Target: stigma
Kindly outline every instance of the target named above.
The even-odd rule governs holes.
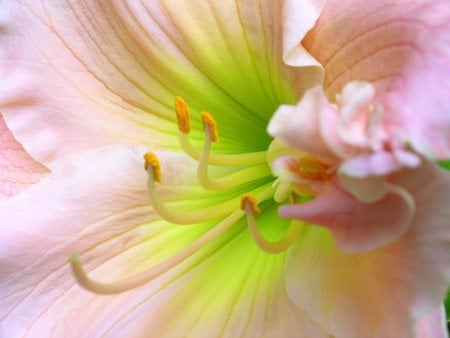
[[[248,232],[254,243],[261,250],[269,254],[279,254],[285,252],[299,236],[303,225],[299,220],[291,220],[281,239],[273,242],[266,239],[260,231],[257,222],[258,216],[265,211],[260,207],[261,203],[268,201],[279,203],[297,203],[298,193],[311,194],[311,189],[299,189],[290,183],[280,183],[273,175],[280,176],[272,167],[270,150],[249,153],[233,154],[219,154],[212,151],[213,145],[219,141],[218,124],[210,112],[202,112],[198,118],[203,126],[204,141],[202,148],[198,149],[189,141],[189,135],[193,129],[189,107],[183,98],[176,96],[174,105],[178,127],[178,138],[181,149],[190,157],[197,161],[197,182],[205,190],[214,191],[232,196],[235,187],[239,187],[239,191],[248,190],[244,195],[239,194],[223,202],[192,210],[177,210],[166,205],[158,192],[158,186],[164,184],[164,168],[155,153],[147,152],[143,157],[143,165],[148,174],[147,187],[149,202],[163,220],[181,226],[191,226],[212,220],[217,224],[196,240],[171,257],[135,276],[112,283],[104,283],[91,279],[85,271],[77,254],[72,254],[69,259],[73,273],[79,284],[90,291],[101,294],[113,294],[127,291],[146,284],[188,258],[233,227],[239,226],[241,218],[246,223]],[[329,168],[313,158],[303,156],[294,161],[295,166],[288,169],[308,180],[326,180],[329,176]],[[227,174],[222,176],[211,175],[211,166],[225,167]]]

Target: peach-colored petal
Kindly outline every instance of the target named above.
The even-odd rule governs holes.
[[[283,28],[284,32],[283,39],[283,58],[285,63],[291,66],[301,67],[302,66],[312,66],[321,67],[320,63],[311,56],[301,43],[307,32],[311,29],[318,18],[326,2],[323,0],[311,0],[303,1],[287,0],[284,4],[284,15]]]
[[[427,315],[423,317],[419,320],[417,329],[416,338],[448,338],[448,331],[446,325],[445,309],[443,305],[433,313]]]
[[[323,65],[325,74],[324,87],[331,100],[346,84],[353,81],[367,81],[375,85],[379,102],[385,115],[383,122],[390,125],[390,132],[398,138],[400,142],[409,142],[418,151],[427,156],[442,157],[450,157],[450,100],[448,94],[450,87],[450,71],[448,65],[450,58],[450,9],[447,0],[427,0],[423,1],[405,0],[390,0],[366,2],[333,0],[327,2],[316,24],[303,41],[303,46]]]
[[[414,336],[415,324],[420,326],[420,319],[436,311],[445,296],[450,279],[450,234],[448,201],[450,197],[450,174],[432,163],[426,162],[419,168],[398,174],[397,184],[408,190],[415,199],[417,207],[413,222],[405,234],[399,240],[372,251],[355,255],[346,253],[339,250],[328,232],[314,227],[307,227],[289,254],[286,273],[288,293],[292,300],[300,309],[304,310],[330,334],[337,338],[353,338],[366,337],[369,332],[371,337],[396,338],[409,338]]]
[[[193,117],[197,124],[192,136],[194,142],[203,139],[197,112],[207,110],[215,116],[223,136],[218,148],[238,149],[263,149],[270,141],[265,132],[265,122],[281,102],[294,102],[299,96],[297,87],[305,85],[282,61],[282,6],[276,1],[251,2],[247,1],[230,2],[216,1],[193,2],[187,1],[86,1],[82,3],[69,0],[39,1],[25,0],[2,3],[0,14],[0,107],[13,133],[34,158],[47,164],[62,156],[105,144],[127,142],[151,145],[171,149],[178,147],[173,101],[175,96],[180,95],[193,107]]]
[[[143,147],[113,146],[66,158],[56,163],[54,171],[41,181],[23,193],[9,199],[0,205],[0,218],[3,222],[0,243],[0,337],[79,337],[116,336],[147,337],[150,331],[156,337],[199,336],[217,337],[221,334],[226,337],[251,336],[272,337],[277,334],[326,338],[321,329],[291,303],[285,292],[283,274],[285,255],[269,256],[256,247],[247,231],[244,220],[221,237],[153,281],[137,289],[117,295],[107,296],[90,293],[77,284],[67,261],[70,252],[78,252],[91,277],[107,282],[132,276],[173,255],[217,224],[215,221],[189,226],[176,226],[161,220],[149,204],[145,186],[147,174],[143,167]],[[196,175],[191,161],[178,153],[158,152],[164,176],[159,191],[165,201],[175,208],[186,207],[186,203],[201,206],[209,196],[191,184]],[[270,226],[277,217],[277,210],[273,209],[263,217],[268,217],[267,230],[279,235],[282,230]]]
[[[366,81],[376,84],[379,94],[390,88],[393,81],[405,76],[410,72],[422,72],[422,67],[433,67],[432,60],[444,60],[448,55],[448,31],[449,27],[448,18],[449,13],[447,0],[427,0],[418,2],[413,0],[387,0],[374,2],[346,1],[332,0],[327,2],[315,26],[308,34],[303,42],[307,50],[321,62],[325,70],[325,87],[331,98],[339,92],[346,83],[353,81]]]
[[[41,164],[33,160],[14,137],[6,125],[1,114],[0,115],[0,200],[3,200],[24,190],[44,177],[48,174],[48,170]]]

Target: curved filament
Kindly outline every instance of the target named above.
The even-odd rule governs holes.
[[[281,240],[275,242],[271,242],[265,239],[257,227],[255,217],[259,212],[256,206],[253,198],[249,198],[248,196],[244,196],[242,202],[242,208],[245,212],[247,216],[247,223],[249,231],[256,245],[262,250],[268,253],[272,254],[276,254],[281,253],[287,250],[298,237],[300,233],[302,226],[300,222],[296,221],[292,221],[289,226],[289,227],[284,236]]]
[[[72,270],[79,284],[88,290],[100,294],[115,294],[128,291],[143,285],[149,282],[178,265],[213,240],[219,237],[234,225],[238,220],[244,216],[244,212],[239,209],[232,213],[209,231],[182,250],[174,256],[132,277],[127,278],[120,281],[109,283],[104,283],[91,279],[86,273],[76,254],[72,254],[69,259]],[[258,194],[258,198],[262,201],[269,199],[273,194],[273,189],[267,186]]]
[[[239,154],[211,154],[208,160],[208,164],[212,165],[223,166],[243,166],[261,164],[267,162],[267,151],[256,152]],[[203,150],[196,149],[189,141],[186,134],[179,132],[178,135],[178,139],[181,146],[185,153],[193,159],[199,161]]]

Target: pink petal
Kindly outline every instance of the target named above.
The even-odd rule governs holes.
[[[106,280],[114,280],[133,273],[146,255],[154,255],[153,260],[159,260],[164,253],[158,235],[166,230],[168,238],[181,235],[180,231],[174,231],[172,226],[162,222],[149,205],[145,187],[147,174],[143,168],[143,148],[124,147],[97,150],[82,156],[67,159],[57,165],[51,174],[24,192],[5,201],[0,206],[1,232],[0,243],[0,290],[2,302],[0,309],[0,336],[8,337],[22,335],[33,337],[68,335],[74,337],[96,330],[116,306],[120,306],[127,297],[103,298],[81,289],[76,283],[68,264],[68,255],[72,252],[79,252],[89,271],[98,267],[98,273]],[[168,199],[181,194],[181,184],[186,185],[186,176],[196,177],[188,162],[180,155],[163,154],[159,155],[163,166],[184,165],[172,168],[173,176],[165,175],[166,185],[161,191]],[[142,239],[156,237],[152,248]],[[136,257],[133,265],[127,264],[126,257]],[[142,251],[134,251],[141,244]],[[80,317],[81,311],[87,311]],[[159,255],[155,251],[162,251]]]
[[[448,333],[446,323],[445,309],[442,305],[438,310],[421,318],[418,324],[416,338],[448,338]]]
[[[333,0],[327,2],[314,28],[307,36],[303,43],[307,50],[321,62],[325,69],[325,86],[331,97],[338,93],[346,83],[357,80],[371,82],[376,84],[380,93],[388,89],[391,83],[411,72],[418,71],[424,66],[433,66],[429,62],[435,58],[442,61],[446,54],[439,56],[438,52],[448,50],[448,44],[444,44],[448,36],[449,23],[448,18],[449,13],[447,0],[428,0],[419,2],[411,0],[387,0],[368,3],[354,0],[344,1]]]
[[[33,157],[46,164],[69,154],[107,144],[126,142],[151,145],[167,149],[178,148],[173,100],[176,95],[183,96],[193,107],[193,118],[198,121],[198,112],[206,110],[215,115],[223,135],[220,147],[236,148],[236,143],[249,150],[262,147],[254,141],[266,138],[264,119],[248,118],[252,116],[269,117],[281,102],[291,101],[298,95],[296,87],[300,82],[282,61],[281,6],[276,3],[236,2],[211,1],[198,3],[182,1],[115,2],[90,0],[82,3],[56,0],[46,2],[30,0],[3,3],[0,17],[0,109],[15,136]],[[201,128],[193,133],[193,140],[202,139]]]
[[[373,106],[375,95],[375,89],[371,84],[364,82],[349,82],[343,89],[340,95],[339,103],[340,109],[340,114],[342,119],[342,123],[339,127],[339,134],[343,141],[350,145],[363,148],[368,147],[368,126],[370,123],[370,116],[371,114],[370,107]]]
[[[1,114],[0,117],[0,200],[3,200],[20,192],[25,190],[31,185],[37,182],[43,178],[48,174],[48,170],[44,166],[33,160],[14,137],[6,125]]]
[[[416,330],[422,330],[423,326],[422,318],[434,312],[441,305],[450,281],[450,234],[448,202],[450,198],[450,174],[427,162],[417,169],[402,173],[398,183],[415,197],[417,207],[413,222],[404,235],[398,240],[372,251],[356,255],[343,252],[337,248],[327,230],[306,226],[298,241],[289,253],[286,272],[288,293],[292,300],[300,309],[304,310],[330,334],[337,338],[354,338],[365,337],[369,332],[372,337],[395,338],[411,338]]]
[[[409,74],[407,78],[395,84],[395,88],[390,92],[385,94],[382,99],[385,109],[394,113],[385,122],[397,127],[399,135],[408,141],[415,150],[427,157],[442,159],[450,157],[450,100],[448,94],[450,90],[450,70],[448,66],[450,55],[450,50],[445,60],[432,60],[433,67],[423,68],[415,73]],[[446,44],[450,45],[450,39]]]
[[[375,152],[371,154],[365,154],[357,155],[343,162],[339,170],[347,175],[361,178],[371,176],[385,176],[389,174],[405,168],[413,168],[420,165],[420,156],[401,150],[397,150],[393,152],[383,151]]]
[[[329,184],[328,189],[319,195],[311,202],[280,207],[280,215],[284,217],[298,219],[328,228],[333,234],[337,244],[342,250],[349,252],[364,252],[383,245],[399,238],[407,229],[410,223],[414,206],[410,205],[409,200],[405,199],[403,195],[393,192],[388,194],[380,201],[368,204],[360,202],[345,192],[334,184]]]
[[[284,270],[285,255],[269,256],[256,247],[248,234],[244,220],[221,237],[155,280],[135,290],[112,296],[97,295],[84,290],[76,283],[67,260],[70,252],[78,252],[90,276],[105,282],[118,280],[135,274],[173,255],[217,224],[213,221],[191,226],[176,226],[161,220],[149,204],[145,186],[147,174],[143,168],[142,153],[147,149],[127,146],[113,146],[70,157],[56,163],[54,171],[36,185],[0,205],[2,235],[0,239],[0,336],[54,337],[107,336],[141,337],[150,334],[156,337],[197,336],[252,336],[271,337],[275,335],[306,334],[313,337],[326,338],[321,329],[291,303],[284,289]],[[163,178],[158,190],[165,201],[175,208],[195,203],[200,204],[211,198],[224,198],[219,195],[210,196],[192,185],[196,173],[192,161],[178,154],[159,151]],[[274,220],[277,216],[274,207],[266,217]],[[268,227],[276,236],[283,229]]]
[[[450,57],[450,9],[447,0],[427,0],[423,1],[405,0],[392,0],[365,2],[353,0],[343,1],[335,1],[327,2],[316,24],[301,44],[323,65],[325,72],[324,86],[329,98],[339,93],[345,84],[354,81],[368,81],[375,85],[385,113],[385,122],[391,126],[391,133],[396,132],[401,142],[408,141],[419,151],[427,156],[442,157],[450,157],[450,100],[448,94],[450,87],[450,71],[448,64]]]
[[[330,149],[321,134],[321,125],[325,123],[329,123],[334,121],[323,121],[319,118],[326,114],[331,118],[337,114],[336,109],[329,103],[320,86],[317,86],[307,91],[300,102],[295,106],[282,105],[277,110],[271,120],[268,127],[268,132],[273,136],[280,139],[289,145],[300,150],[314,155],[326,162],[333,162],[336,158],[335,154]]]

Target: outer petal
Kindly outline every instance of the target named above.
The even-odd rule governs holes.
[[[406,234],[400,240],[368,253],[356,255],[346,254],[337,249],[327,231],[314,228],[307,228],[297,244],[289,254],[286,273],[288,277],[287,286],[290,297],[299,308],[305,310],[326,330],[337,338],[343,337],[350,338],[363,336],[391,338],[414,337],[414,321],[433,312],[440,306],[450,280],[450,234],[448,202],[450,195],[450,180],[449,173],[437,168],[434,164],[425,163],[419,168],[402,174],[398,182],[414,196],[418,207],[413,223]]]
[[[387,0],[367,2],[352,0],[333,0],[327,2],[316,24],[303,41],[305,48],[324,66],[325,74],[324,86],[330,98],[334,97],[346,83],[353,81],[367,81],[375,84],[386,114],[386,120],[402,143],[406,137],[418,151],[429,156],[442,157],[450,157],[450,100],[448,94],[450,87],[450,71],[448,65],[450,58],[450,8],[447,0],[427,0],[423,1],[405,0]]]
[[[0,116],[0,201],[18,193],[24,190],[31,185],[37,182],[44,177],[49,171],[42,165],[32,159],[14,137],[6,125],[1,114]]]
[[[229,150],[262,149],[271,141],[265,133],[265,122],[281,102],[293,102],[298,96],[293,87],[302,85],[302,79],[295,79],[281,60],[281,8],[277,1],[250,2],[246,1],[229,2],[217,1],[192,2],[186,1],[88,1],[82,2],[67,0],[44,1],[24,0],[3,2],[0,11],[0,107],[10,128],[34,158],[46,163],[70,153],[100,145],[125,141],[169,148],[177,148],[175,119],[172,106],[175,95],[182,95],[193,107],[195,120],[199,120],[197,114],[201,110],[206,110],[215,115],[223,136],[220,146]],[[202,138],[201,132],[193,131],[193,139]]]
[[[232,337],[256,333],[261,336],[273,337],[275,333],[291,333],[322,338],[321,330],[292,304],[285,294],[283,272],[285,256],[269,256],[261,252],[252,242],[243,222],[181,264],[139,289],[113,296],[103,296],[92,294],[77,285],[66,260],[70,252],[78,251],[91,277],[106,281],[114,281],[137,273],[171,256],[209,230],[217,222],[212,222],[191,226],[174,226],[160,219],[148,204],[145,188],[146,174],[142,165],[143,148],[123,147],[110,147],[67,159],[56,165],[53,173],[23,193],[8,200],[0,206],[0,217],[5,224],[0,239],[0,336],[54,337],[139,336],[147,337],[149,332],[159,337],[188,336],[197,337],[199,332]],[[176,208],[195,201],[196,206],[211,202],[210,197],[189,184],[195,175],[190,161],[179,155],[159,153],[162,162],[164,183],[160,187],[160,194]],[[280,236],[269,221],[276,217],[276,210],[272,207],[266,227],[270,235]]]
[[[448,338],[448,332],[446,326],[445,308],[442,305],[437,311],[422,318],[419,322],[417,331],[416,338]]]

